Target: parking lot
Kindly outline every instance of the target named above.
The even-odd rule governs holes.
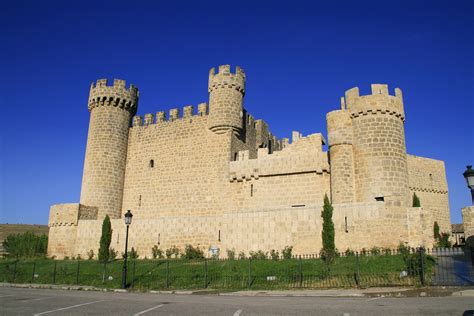
[[[236,315],[341,315],[345,316],[362,315],[473,315],[470,311],[474,310],[474,297],[415,297],[411,298],[353,297],[255,297],[207,295],[190,295],[104,292],[17,288],[0,287],[0,315],[7,315]]]

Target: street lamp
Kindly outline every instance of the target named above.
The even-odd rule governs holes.
[[[469,165],[468,164],[467,169],[463,174],[463,175],[466,180],[466,181],[468,188],[470,188],[471,191],[472,205],[474,205],[474,170],[473,170],[471,165]]]
[[[129,226],[131,223],[133,215],[132,214],[130,210],[129,209],[125,215],[124,215],[126,227],[126,236],[125,247],[124,260],[122,276],[122,288],[124,289],[126,288],[127,268],[127,259],[128,255],[127,251],[128,245],[128,238]]]

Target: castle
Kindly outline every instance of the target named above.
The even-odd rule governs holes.
[[[320,133],[304,136],[294,131],[291,139],[278,139],[263,120],[256,120],[244,107],[246,74],[238,66],[234,73],[227,64],[210,70],[208,83],[209,103],[198,104],[196,114],[193,106],[185,106],[181,114],[178,109],[141,116],[136,116],[139,94],[136,86],[127,87],[124,80],[115,80],[111,86],[104,78],[91,85],[88,106],[90,117],[80,203],[52,205],[50,210],[48,255],[57,257],[85,255],[92,249],[97,254],[103,218],[110,215],[113,231],[111,247],[122,253],[125,240],[125,227],[123,216],[128,209],[133,212],[133,221],[130,228],[129,246],[136,248],[141,257],[151,257],[151,248],[156,245],[164,250],[174,245],[182,249],[187,243],[207,251],[210,247],[219,249],[223,257],[227,248],[245,252],[275,249],[293,245],[295,254],[313,254],[321,250],[322,208],[324,194],[329,195],[334,209],[336,247],[340,250],[379,247],[396,247],[401,241],[413,246],[433,244],[433,225],[436,220],[443,231],[450,231],[448,193],[444,162],[406,154],[404,127],[405,114],[401,89],[396,88],[393,96],[386,85],[373,83],[371,95],[360,95],[358,88],[349,89],[341,99],[340,109],[326,114],[328,151],[322,151],[327,139]],[[413,192],[419,196],[423,207],[412,207]]]

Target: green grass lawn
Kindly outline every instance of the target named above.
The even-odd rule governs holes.
[[[419,275],[400,277],[400,272],[408,269],[401,255],[381,255],[379,256],[353,256],[336,258],[333,264],[327,265],[320,259],[260,260],[197,260],[193,261],[179,259],[129,260],[127,279],[130,286],[137,289],[245,289],[249,287],[253,289],[328,288],[342,288],[380,286],[415,285],[419,283]],[[110,288],[117,288],[121,286],[121,279],[123,262],[119,260],[105,264],[92,260],[51,260],[47,259],[29,260],[16,260],[6,259],[0,261],[0,282],[59,284],[76,284]],[[427,263],[427,276],[431,273],[431,265]]]

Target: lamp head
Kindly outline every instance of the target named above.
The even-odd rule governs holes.
[[[129,209],[125,214],[124,216],[125,220],[125,223],[127,226],[131,224],[133,215]]]
[[[463,174],[463,175],[466,180],[467,186],[472,190],[474,190],[474,170],[473,170],[471,165],[466,166],[467,169],[466,170]]]

